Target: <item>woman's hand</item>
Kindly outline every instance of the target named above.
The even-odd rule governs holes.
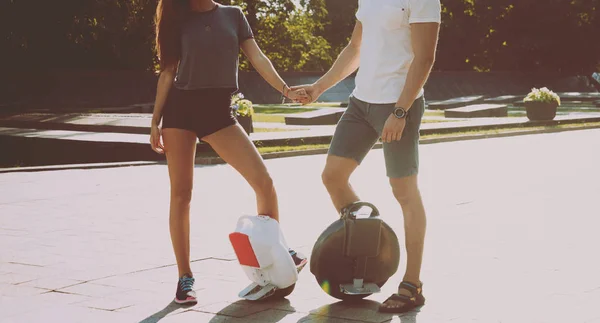
[[[309,104],[314,102],[321,96],[324,91],[315,84],[311,84],[309,85],[305,85],[293,86],[290,88],[294,91],[305,91],[303,92],[307,94],[306,95],[305,97],[297,101],[298,102],[304,105]]]
[[[308,100],[309,96],[306,91],[306,90],[302,88],[303,89],[294,90],[290,90],[286,93],[286,97],[296,103],[300,102],[304,102]]]
[[[162,142],[162,132],[158,125],[153,123],[151,126],[151,130],[150,141],[152,149],[156,152],[163,155],[165,150]]]

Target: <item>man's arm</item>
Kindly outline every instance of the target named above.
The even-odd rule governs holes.
[[[435,54],[437,46],[439,26],[439,23],[430,23],[415,23],[411,24],[411,35],[414,57],[408,72],[406,82],[402,92],[395,106],[400,107],[408,111],[428,78],[435,60]],[[381,138],[383,142],[390,142],[401,139],[406,122],[406,118],[398,119],[392,113],[385,123]]]
[[[299,101],[304,104],[311,103],[318,99],[321,94],[331,88],[354,72],[359,67],[360,57],[360,49],[362,38],[362,23],[357,20],[349,44],[343,49],[334,63],[327,73],[312,85],[303,85],[291,87],[293,89],[306,89],[307,93],[312,97],[308,101],[303,100]]]
[[[439,32],[439,23],[413,23],[411,26],[411,38],[414,54],[414,58],[409,69],[405,85],[403,90],[396,104],[396,107],[401,107],[407,110],[411,107],[419,92],[426,82],[430,74],[432,68],[434,64]]]
[[[362,23],[357,20],[349,43],[342,51],[328,72],[315,83],[315,85],[322,93],[334,86],[354,72],[359,67],[360,55],[360,49],[362,38]]]

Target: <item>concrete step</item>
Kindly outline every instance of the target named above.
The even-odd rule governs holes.
[[[505,104],[478,104],[476,105],[470,105],[463,107],[451,109],[447,109],[443,112],[446,118],[474,118],[497,117],[508,117],[508,106]]]
[[[344,108],[328,108],[326,109],[321,109],[313,111],[301,113],[292,114],[285,117],[285,125],[333,125],[337,124],[346,109]]]
[[[484,100],[484,96],[480,95],[470,96],[460,97],[442,101],[432,102],[428,104],[428,108],[434,110],[443,110],[461,107],[466,105],[473,104],[482,103]]]
[[[569,101],[590,102],[592,102],[600,99],[600,92],[560,92],[556,94],[561,98],[561,101],[565,101],[565,102]]]
[[[484,99],[483,103],[496,104],[508,104],[512,103],[516,101],[523,100],[525,97],[525,95],[503,95],[505,96],[501,96],[489,98]]]

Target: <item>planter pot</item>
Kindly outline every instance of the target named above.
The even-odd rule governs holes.
[[[248,135],[253,132],[254,132],[252,118],[252,116],[236,116],[237,119],[239,123],[244,129]]]
[[[525,102],[524,105],[526,109],[528,119],[532,121],[539,121],[552,120],[555,118],[558,106],[558,102]]]

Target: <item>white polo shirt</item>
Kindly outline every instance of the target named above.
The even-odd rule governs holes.
[[[360,66],[355,81],[356,86],[352,94],[358,99],[370,103],[396,103],[402,92],[410,65],[414,57],[411,41],[411,23],[441,22],[441,9],[440,0],[359,0],[359,5],[356,17],[362,24],[362,40],[360,52]],[[418,97],[423,96],[423,89],[421,89]]]

